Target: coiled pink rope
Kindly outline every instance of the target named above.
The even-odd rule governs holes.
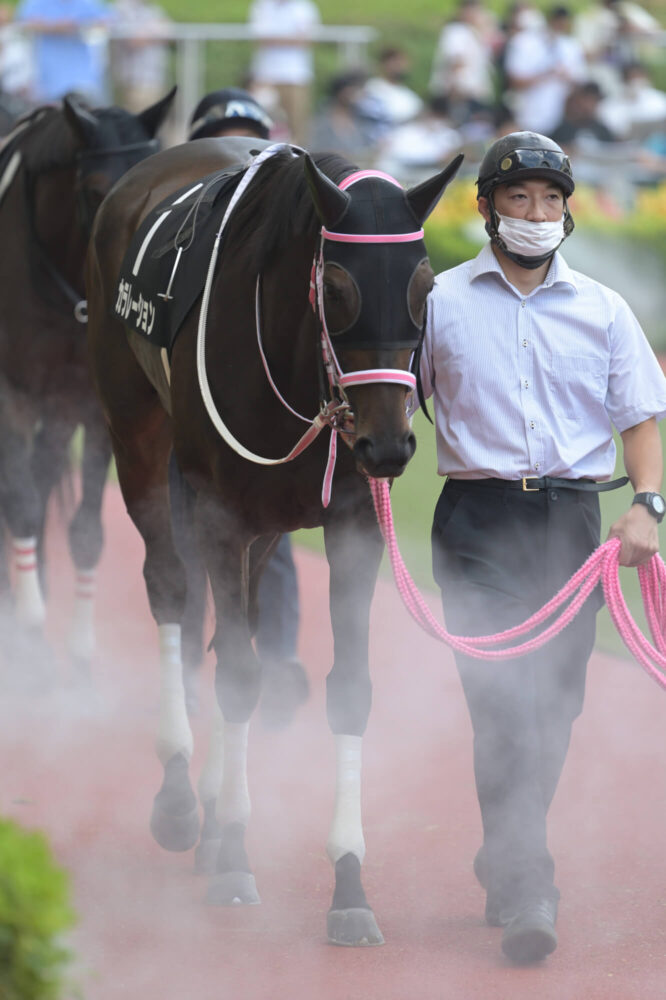
[[[477,658],[492,660],[521,656],[538,649],[564,629],[573,619],[596,586],[601,581],[607,606],[617,630],[631,654],[655,681],[666,690],[666,566],[659,555],[655,555],[646,565],[638,567],[639,581],[647,619],[654,645],[642,634],[631,615],[621,590],[619,575],[620,539],[613,538],[600,545],[558,593],[537,612],[521,624],[494,635],[473,637],[452,635],[436,621],[417,589],[400,555],[395,534],[388,483],[382,480],[368,479],[380,528],[385,540],[398,591],[410,614],[428,633],[456,650]],[[551,617],[568,600],[568,605],[539,635],[511,647],[506,644],[528,633]],[[500,649],[485,648],[493,646],[505,646]]]

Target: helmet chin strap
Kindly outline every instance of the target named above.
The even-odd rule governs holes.
[[[522,255],[508,250],[498,232],[498,220],[493,198],[493,192],[489,191],[487,197],[490,213],[490,220],[486,221],[485,228],[493,244],[497,246],[505,256],[526,269],[535,270],[551,259],[554,254],[573,230],[574,224],[568,208],[566,194],[564,198],[564,212],[565,220],[564,227],[565,235],[556,247],[544,254],[537,256]]]

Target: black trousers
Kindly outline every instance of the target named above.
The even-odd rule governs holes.
[[[456,660],[473,726],[475,779],[483,826],[487,892],[495,907],[510,910],[533,898],[559,896],[554,884],[554,863],[547,846],[546,815],[556,789],[569,746],[572,724],[583,705],[587,662],[594,646],[596,614],[603,600],[596,590],[570,625],[553,640],[531,655],[493,662],[456,654]],[[432,531],[433,571],[441,590],[447,629],[456,634],[478,635],[494,633],[521,623],[556,594],[600,542],[600,518],[598,494],[565,489],[528,492],[501,486],[479,485],[469,481],[447,480],[436,507]]]

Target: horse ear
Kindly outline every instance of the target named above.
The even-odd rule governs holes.
[[[177,89],[175,85],[161,100],[143,111],[136,116],[148,135],[154,137],[166,118],[168,112],[175,96]]]
[[[336,224],[344,214],[351,199],[347,193],[340,190],[336,184],[320,171],[309,155],[305,153],[304,160],[304,167],[306,179],[312,196],[317,214],[323,225],[329,228]]]
[[[433,177],[410,189],[406,193],[407,199],[418,221],[422,223],[426,220],[438,202],[448,185],[455,176],[464,158],[464,154],[460,154],[442,171]]]
[[[75,95],[68,95],[63,98],[63,111],[66,120],[77,137],[87,146],[94,145],[94,139],[99,129],[99,121]]]

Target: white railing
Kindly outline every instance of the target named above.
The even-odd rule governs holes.
[[[205,58],[201,58],[201,47],[208,41],[232,42],[237,41],[257,42],[256,32],[247,24],[225,23],[188,23],[173,22],[159,25],[159,39],[174,44],[176,52],[175,71],[175,82],[178,86],[175,115],[177,128],[185,134],[187,123],[194,107],[204,92]],[[368,61],[367,48],[377,37],[377,30],[368,26],[352,26],[320,25],[311,29],[310,38],[313,44],[333,45],[337,49],[340,66],[366,66]],[[126,26],[115,24],[110,31],[111,37],[145,37],[145,32],[132,23]]]

